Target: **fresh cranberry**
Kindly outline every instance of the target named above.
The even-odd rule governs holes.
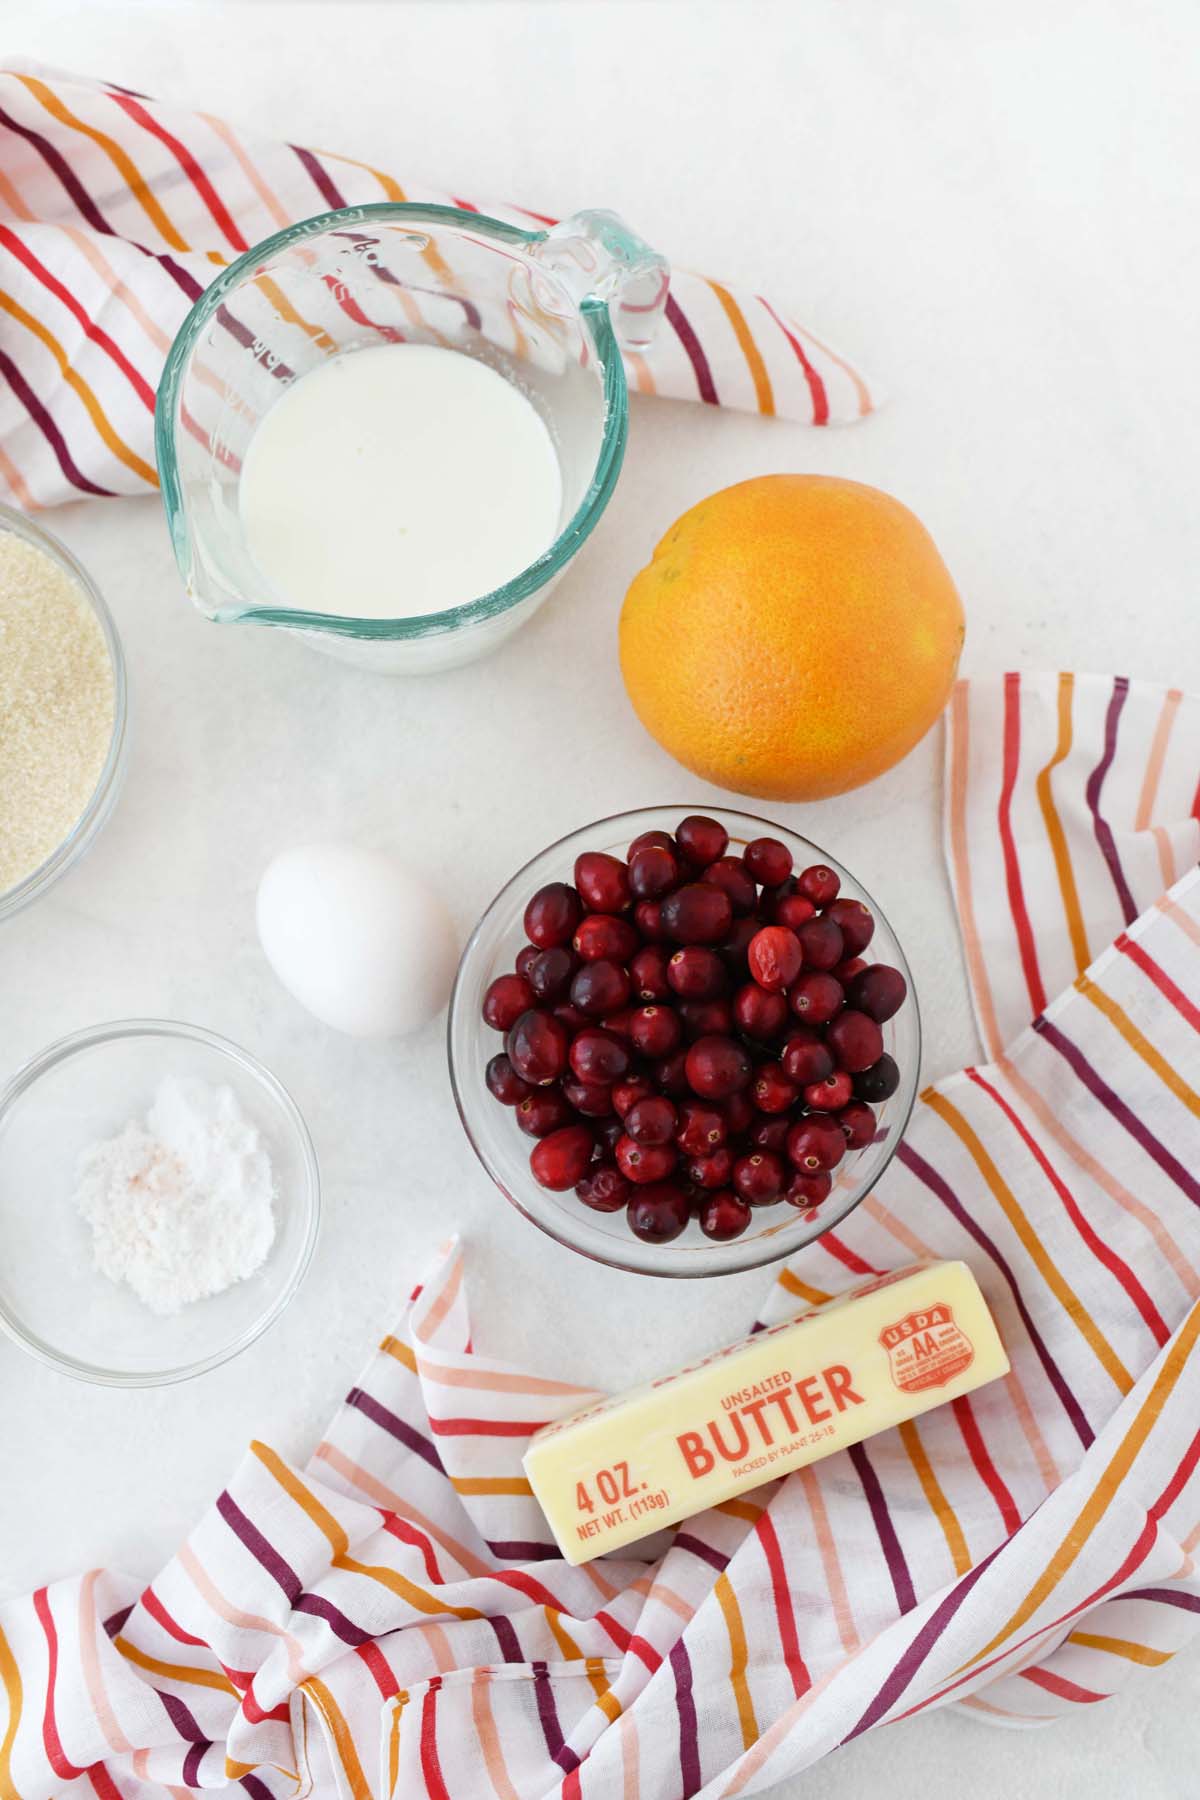
[[[570,989],[570,1001],[589,1017],[599,1017],[617,1012],[627,1005],[631,992],[630,980],[623,966],[609,959],[584,963],[574,976]]]
[[[632,855],[629,864],[629,885],[636,900],[656,899],[669,892],[680,880],[680,867],[674,851],[656,846],[645,846]]]
[[[899,1085],[899,1070],[893,1058],[885,1052],[874,1065],[864,1071],[855,1074],[853,1082],[855,1098],[871,1103],[878,1104],[891,1097]]]
[[[673,1169],[677,1160],[677,1153],[671,1143],[641,1144],[627,1133],[616,1146],[616,1164],[626,1178],[640,1185],[664,1181]]]
[[[872,1108],[864,1102],[853,1099],[838,1112],[837,1121],[846,1139],[848,1149],[857,1150],[865,1147],[873,1141],[876,1128],[876,1120]]]
[[[710,1001],[679,1001],[677,1009],[689,1042],[707,1035],[730,1035],[734,1027],[732,1004],[728,999],[722,998]]]
[[[608,914],[620,914],[630,906],[631,895],[627,866],[615,857],[603,852],[584,852],[576,860],[574,871],[575,886],[589,912]]]
[[[583,961],[588,962],[604,959],[626,963],[642,945],[640,937],[630,920],[606,914],[589,914],[580,921],[572,940],[572,947]]]
[[[492,1029],[503,1032],[510,1030],[522,1013],[534,1005],[535,997],[532,987],[528,980],[514,973],[502,975],[493,980],[486,991],[481,1009],[484,1020]]]
[[[881,1024],[893,1017],[903,1004],[907,995],[907,983],[900,971],[888,965],[876,964],[864,969],[854,977],[848,993],[849,1004]]]
[[[850,957],[837,964],[831,972],[845,990],[854,978],[868,966],[862,957]]]
[[[832,1188],[832,1176],[822,1170],[810,1174],[794,1173],[783,1195],[784,1200],[798,1209],[803,1210],[820,1205],[828,1196]]]
[[[843,959],[843,940],[839,927],[826,915],[821,914],[804,923],[797,934],[802,948],[805,968],[820,971],[828,971]]]
[[[727,831],[719,822],[705,815],[689,815],[681,821],[675,832],[675,840],[687,863],[694,868],[704,868],[724,855],[729,841]]]
[[[767,925],[757,932],[749,947],[747,960],[751,976],[759,986],[771,993],[781,993],[790,987],[799,976],[804,958],[800,940],[789,928],[777,925]]]
[[[880,1026],[864,1012],[845,1008],[829,1025],[825,1034],[826,1040],[840,1068],[851,1074],[858,1074],[868,1069],[877,1062],[883,1053],[883,1038]]]
[[[796,1088],[787,1076],[781,1064],[776,1061],[758,1066],[749,1092],[755,1106],[760,1111],[769,1115],[786,1113],[797,1099]]]
[[[767,887],[778,887],[791,876],[793,865],[792,852],[779,840],[769,837],[752,840],[743,851],[743,861],[755,881]]]
[[[564,1191],[575,1187],[584,1176],[590,1163],[594,1141],[590,1129],[583,1125],[572,1125],[550,1133],[537,1144],[530,1155],[531,1172],[540,1185],[554,1191]]]
[[[774,1203],[781,1196],[788,1179],[788,1171],[783,1158],[777,1152],[756,1150],[734,1162],[733,1185],[737,1193],[751,1205],[765,1205]]]
[[[553,1015],[565,1028],[569,1036],[573,1036],[590,1023],[588,1017],[577,1007],[568,1001],[556,1004],[552,1009]]]
[[[727,1186],[731,1180],[734,1161],[733,1152],[726,1146],[721,1146],[708,1153],[692,1157],[686,1165],[688,1178],[699,1188],[706,1191],[719,1189]]]
[[[601,1019],[602,1028],[619,1038],[628,1046],[632,1045],[631,1029],[633,1016],[633,1009],[626,1007],[614,1013],[605,1015]]]
[[[828,908],[826,914],[841,930],[847,956],[857,956],[865,949],[873,937],[875,929],[875,918],[865,904],[852,898],[842,897],[834,901]]]
[[[666,1097],[658,1095],[638,1100],[625,1115],[624,1123],[627,1135],[640,1145],[663,1145],[671,1142],[675,1134],[677,1115],[675,1105]]]
[[[525,933],[531,943],[542,949],[554,947],[568,943],[582,915],[583,910],[577,890],[562,882],[554,882],[540,888],[527,903],[524,916]]]
[[[834,901],[839,891],[840,883],[838,876],[827,865],[820,864],[807,867],[797,878],[798,891],[818,908],[826,907]]]
[[[685,999],[704,1001],[716,998],[728,989],[728,976],[724,963],[716,952],[698,945],[689,945],[675,952],[668,962],[668,980],[674,993]]]
[[[797,932],[802,925],[815,916],[816,910],[811,901],[799,893],[792,892],[779,897],[775,902],[773,909],[773,919],[775,923]]]
[[[770,1116],[765,1114],[755,1118],[750,1128],[749,1139],[754,1148],[782,1153],[786,1150],[786,1142],[791,1123],[786,1113]]]
[[[814,1112],[835,1113],[848,1104],[852,1098],[852,1084],[850,1076],[841,1069],[820,1080],[808,1084],[803,1088],[802,1096],[805,1106]]]
[[[706,882],[694,882],[680,887],[659,902],[663,927],[673,941],[680,944],[717,944],[726,936],[732,923],[733,913],[729,899],[722,889]]]
[[[657,1060],[670,1056],[679,1046],[683,1033],[682,1024],[675,1010],[663,1005],[651,1005],[633,1011],[630,1020],[630,1039],[638,1054]]]
[[[734,1020],[737,1028],[749,1038],[759,1043],[770,1043],[783,1031],[789,1019],[789,1007],[785,994],[764,991],[755,980],[743,985],[734,996],[733,1007]]]
[[[593,1155],[593,1164],[601,1164],[610,1165],[614,1163],[616,1146],[624,1134],[622,1120],[611,1116],[595,1122],[594,1128],[596,1139],[596,1143]]]
[[[799,1026],[789,1036],[784,1045],[780,1060],[788,1078],[798,1086],[805,1086],[823,1079],[834,1071],[835,1065],[832,1053],[816,1033],[805,1026]]]
[[[746,1087],[752,1077],[752,1066],[745,1047],[729,1036],[706,1035],[693,1044],[687,1054],[686,1065],[687,1080],[693,1091],[703,1099],[721,1099]]]
[[[747,971],[747,958],[749,946],[759,927],[759,923],[754,916],[735,918],[728,934],[718,947],[718,952],[733,976],[738,979],[744,979]]]
[[[590,1118],[605,1118],[613,1113],[611,1086],[603,1083],[594,1083],[571,1076],[563,1078],[561,1089],[564,1097],[575,1112]]]
[[[616,1083],[612,1091],[613,1109],[619,1119],[623,1119],[630,1108],[640,1099],[651,1096],[656,1091],[652,1082],[644,1076],[638,1076],[631,1079]]]
[[[839,983],[829,974],[814,970],[803,972],[789,991],[789,1005],[794,1015],[806,1024],[824,1024],[833,1018],[843,1005],[844,993]]]
[[[744,1090],[728,1095],[721,1103],[721,1110],[726,1121],[728,1138],[735,1140],[748,1132],[755,1116],[755,1110],[753,1102],[748,1091]]]
[[[532,963],[541,952],[538,946],[531,944],[527,944],[519,951],[515,960],[515,970],[518,976],[528,979]]]
[[[647,945],[635,954],[628,965],[634,996],[642,1002],[652,1003],[669,999],[672,991],[668,976],[669,952],[657,945]]]
[[[629,1205],[627,1217],[630,1228],[639,1238],[651,1243],[666,1243],[677,1237],[685,1228],[689,1215],[689,1203],[686,1194],[674,1183],[661,1181],[634,1193]]]
[[[569,949],[561,946],[539,951],[529,967],[528,980],[538,1001],[550,1005],[564,998],[577,965],[577,959]]]
[[[701,1231],[712,1240],[720,1242],[730,1241],[741,1235],[751,1222],[751,1210],[747,1202],[731,1191],[727,1190],[707,1196],[698,1213],[698,1221]]]
[[[568,1035],[561,1022],[546,1012],[530,1008],[519,1016],[507,1034],[506,1051],[518,1075],[535,1086],[547,1085],[561,1076],[567,1065]]]
[[[836,1121],[828,1117],[815,1116],[804,1119],[793,1126],[788,1136],[787,1153],[790,1160],[802,1174],[811,1174],[834,1169],[846,1151],[845,1139]]]
[[[661,902],[647,900],[636,902],[633,915],[634,923],[642,938],[648,944],[663,944],[671,941],[662,921]]]
[[[628,1202],[633,1192],[632,1186],[614,1167],[603,1165],[595,1168],[576,1185],[575,1194],[586,1205],[596,1211],[610,1213],[622,1210]]]
[[[721,857],[705,869],[701,877],[703,883],[716,886],[728,896],[734,916],[746,916],[754,912],[758,899],[757,888],[745,864],[739,857]]]
[[[690,1092],[686,1069],[686,1053],[681,1049],[654,1064],[654,1078],[660,1091],[673,1098],[686,1098]]]
[[[611,1084],[624,1078],[629,1070],[630,1060],[628,1049],[620,1039],[602,1028],[586,1028],[575,1037],[569,1049],[570,1066],[580,1081],[593,1084]]]
[[[574,1114],[568,1102],[556,1087],[533,1090],[515,1109],[515,1116],[519,1127],[528,1137],[543,1138],[551,1132],[574,1122]]]
[[[638,835],[628,846],[627,857],[629,861],[641,850],[649,848],[659,848],[674,854],[676,849],[676,840],[664,830],[651,829]]]
[[[489,1059],[485,1073],[486,1084],[493,1097],[505,1106],[515,1106],[532,1092],[530,1085],[518,1075],[507,1054],[501,1053]]]
[[[675,1142],[686,1155],[695,1157],[706,1156],[724,1144],[727,1133],[726,1121],[717,1109],[695,1101],[684,1101],[679,1108]]]

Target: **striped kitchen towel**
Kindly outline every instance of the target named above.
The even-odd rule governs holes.
[[[282,227],[333,208],[392,200],[442,204],[493,214],[528,229],[555,223],[539,213],[467,200],[330,153],[256,137],[212,114],[161,103],[118,86],[13,61],[0,71],[0,443],[0,479],[16,503],[30,510],[85,495],[138,494],[157,486],[152,433],[155,392],[167,350],[191,306],[220,269]],[[872,411],[872,393],[854,368],[772,301],[747,289],[675,269],[663,323],[651,348],[625,357],[631,389],[824,424],[851,421]]]
[[[683,1524],[650,1561],[625,1552],[576,1569],[561,1562],[520,1469],[528,1434],[589,1395],[473,1351],[459,1250],[448,1248],[302,1468],[257,1442],[183,1548],[150,1585],[95,1570],[0,1608],[0,1796],[31,1800],[71,1794],[142,1800],[235,1782],[256,1800],[307,1794],[362,1800],[717,1800],[773,1785],[875,1726],[952,1703],[982,1720],[1029,1727],[1102,1700],[1167,1661],[1200,1630],[1200,1092],[1200,875],[1195,868],[1196,739],[1186,768],[1185,700],[1138,685],[1047,676],[960,686],[948,736],[948,842],[974,989],[1021,1023],[989,1058],[924,1092],[895,1162],[853,1215],[781,1271],[764,1308],[770,1321],[914,1258],[965,1258],[985,1289],[1013,1364],[1003,1381]],[[1022,1002],[1032,967],[1063,988],[1045,1005]]]

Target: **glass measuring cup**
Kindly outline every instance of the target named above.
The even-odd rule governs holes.
[[[608,211],[586,211],[548,230],[528,230],[457,208],[386,203],[331,211],[277,233],[228,266],[199,299],[174,341],[159,389],[155,428],[158,468],[175,557],[193,603],[215,623],[250,623],[299,631],[315,648],[382,672],[416,673],[456,666],[491,650],[536,611],[595,525],[613,490],[624,454],[628,394],[619,350],[647,346],[666,303],[668,264]],[[547,424],[561,465],[563,500],[557,537],[541,556],[499,588],[438,612],[384,619],[296,609],[271,586],[250,555],[239,511],[239,474],[252,434],[293,381],[333,356],[398,342],[436,345],[482,360],[519,388]]]

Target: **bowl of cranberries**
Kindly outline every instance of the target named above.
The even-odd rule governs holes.
[[[908,965],[888,922],[871,896],[826,851],[777,825],[739,812],[656,807],[598,820],[550,846],[515,875],[487,909],[464,950],[450,1007],[448,1054],[456,1102],[471,1144],[496,1185],[529,1220],[574,1250],[617,1267],[660,1275],[701,1276],[741,1270],[788,1256],[840,1222],[875,1184],[897,1148],[917,1091],[921,1029]]]

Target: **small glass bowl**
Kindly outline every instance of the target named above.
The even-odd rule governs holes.
[[[895,1153],[911,1113],[918,1086],[921,1043],[919,1016],[910,969],[899,943],[877,902],[827,851],[774,822],[725,808],[676,806],[641,808],[596,821],[555,842],[524,866],[500,892],[480,920],[464,950],[449,1008],[449,1056],[451,1083],[463,1126],[480,1161],[505,1196],[525,1217],[562,1244],[593,1259],[627,1271],[674,1277],[699,1277],[742,1271],[788,1257],[840,1223],[875,1185]],[[839,875],[842,895],[865,902],[877,921],[868,956],[901,970],[910,992],[900,1012],[883,1027],[885,1047],[895,1058],[902,1076],[896,1093],[878,1109],[876,1141],[846,1159],[835,1175],[832,1194],[818,1209],[800,1212],[785,1203],[755,1209],[751,1226],[741,1237],[721,1244],[704,1237],[694,1219],[673,1242],[655,1246],[632,1235],[623,1215],[590,1211],[575,1196],[542,1189],[528,1169],[532,1141],[519,1130],[510,1108],[499,1105],[486,1089],[486,1062],[502,1047],[500,1037],[483,1023],[480,1009],[487,987],[497,975],[510,971],[525,940],[522,914],[531,895],[548,881],[571,880],[575,858],[584,851],[604,851],[624,858],[631,839],[649,829],[672,832],[684,816],[697,809],[723,823],[734,846],[768,834],[781,839],[792,852],[797,870],[815,863],[827,864]]]
[[[201,1027],[168,1021],[128,1020],[94,1026],[55,1042],[25,1065],[0,1094],[0,1328],[36,1358],[74,1377],[109,1386],[144,1387],[178,1382],[216,1367],[246,1348],[277,1319],[299,1286],[314,1249],[320,1212],[318,1167],[309,1134],[296,1105],[276,1078],[244,1050]],[[231,1086],[245,1114],[258,1126],[275,1178],[275,1240],[263,1265],[253,1276],[164,1318],[149,1311],[128,1286],[111,1281],[93,1267],[91,1231],[73,1204],[79,1153],[145,1115],[159,1082],[169,1074]]]
[[[66,547],[19,512],[0,503],[0,531],[11,531],[50,556],[74,581],[96,617],[102,630],[112,667],[114,690],[113,726],[107,753],[91,798],[66,837],[42,863],[12,887],[0,893],[0,922],[43,894],[84,855],[107,820],[119,793],[125,770],[127,737],[127,689],[124,655],[114,621],[94,582]]]

